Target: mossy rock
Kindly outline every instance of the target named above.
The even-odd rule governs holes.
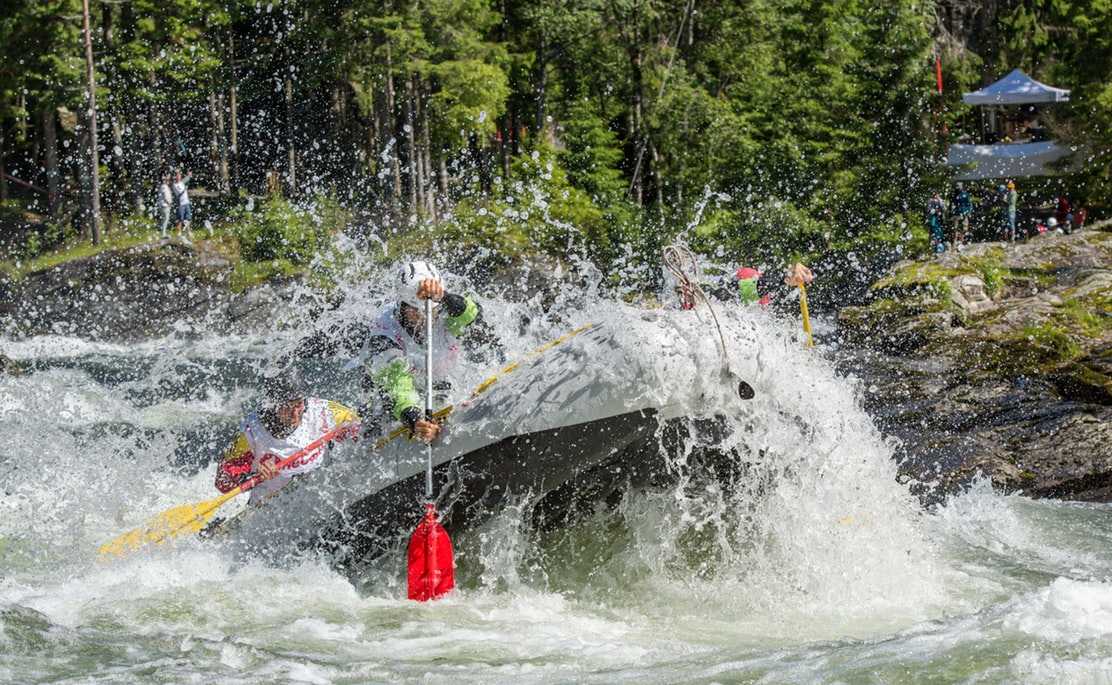
[[[953,326],[953,314],[946,303],[928,298],[901,300],[883,299],[861,307],[845,307],[839,313],[839,323],[845,336],[852,341],[892,351],[905,353],[921,348]]]
[[[1108,364],[1103,370],[1092,364],[1092,360],[1084,360],[1071,365],[1062,373],[1054,376],[1053,381],[1064,397],[1077,401],[1108,405],[1112,405],[1112,377],[1108,373],[1108,369],[1112,368],[1112,364]]]
[[[910,298],[920,298],[926,296],[945,300],[950,294],[950,278],[960,273],[953,269],[932,261],[924,263],[912,262],[897,266],[892,274],[879,280],[870,287],[869,292],[872,297],[878,300],[902,300]]]

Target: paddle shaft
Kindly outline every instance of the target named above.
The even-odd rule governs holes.
[[[431,298],[425,298],[425,338],[426,348],[425,352],[426,374],[425,415],[425,420],[432,420],[432,394],[433,390],[432,343],[433,326],[432,319],[432,303]],[[431,441],[426,445],[427,459],[426,482],[426,501],[433,502],[433,463],[432,446]]]
[[[351,428],[351,424],[343,424],[326,433],[322,436],[289,456],[282,459],[275,463],[275,469],[280,470],[287,467],[294,461],[317,449],[326,443],[334,439],[340,434]],[[237,487],[240,493],[248,491],[261,483],[264,479],[259,475],[255,475],[246,480]]]
[[[813,340],[811,324],[809,316],[809,311],[805,284],[801,283],[798,285],[800,293],[800,305],[803,327],[807,340],[807,347],[813,346]]]

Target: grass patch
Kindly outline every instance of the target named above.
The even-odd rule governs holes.
[[[1107,290],[1088,294],[1083,297],[1069,299],[1057,307],[1056,318],[1061,324],[1089,338],[1098,339],[1103,337],[1112,330],[1112,299],[1112,295]]]
[[[6,273],[12,278],[18,280],[31,273],[51,268],[72,261],[92,257],[106,251],[125,249],[139,245],[155,239],[159,234],[154,228],[142,227],[125,229],[119,228],[108,233],[98,245],[93,245],[89,240],[82,238],[73,238],[56,249],[27,260],[7,260],[0,263],[0,270]]]
[[[255,262],[239,260],[235,263],[229,283],[229,287],[233,292],[240,293],[278,277],[289,278],[300,276],[305,272],[305,267],[286,259],[275,259],[277,260],[259,261]]]

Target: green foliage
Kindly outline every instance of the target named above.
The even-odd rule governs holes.
[[[959,96],[1007,63],[1074,90],[1071,104],[1049,119],[1056,134],[1080,146],[1088,158],[1083,172],[1067,181],[1082,203],[1112,203],[1112,4],[1094,1],[1034,0],[983,7],[986,30],[972,50],[942,42],[938,3],[915,0],[754,0],[688,4],[659,0],[527,2],[520,0],[283,0],[133,0],[93,3],[93,35],[100,99],[107,207],[134,206],[149,195],[156,175],[172,163],[192,167],[198,187],[223,187],[216,162],[230,146],[231,95],[238,97],[238,137],[228,180],[258,195],[271,171],[284,173],[283,193],[300,201],[326,188],[350,205],[399,222],[451,216],[446,232],[516,249],[581,250],[606,263],[632,250],[650,269],[662,245],[697,222],[687,238],[698,250],[730,259],[772,262],[835,250],[913,254],[928,248],[922,205],[949,180],[940,159],[944,126],[953,138],[978,126]],[[0,18],[0,117],[6,155],[35,170],[43,160],[42,119],[61,105],[78,112],[83,99],[79,0],[14,0]],[[246,253],[305,261],[319,247],[320,227],[292,206],[266,204],[240,228]],[[72,131],[59,139],[61,186],[73,188],[80,148]],[[935,95],[932,65],[934,50],[941,49],[947,90]]]
[[[242,258],[246,261],[257,262],[276,260],[285,260],[297,264],[304,264],[310,261],[327,239],[328,231],[307,212],[296,207],[283,198],[275,196],[263,201],[256,211],[244,215],[235,230]]]
[[[604,206],[620,201],[624,196],[627,186],[619,168],[624,156],[617,136],[586,100],[580,99],[571,104],[564,119],[562,135],[565,148],[558,156],[561,166],[566,169],[569,182],[586,193],[595,203]]]
[[[500,68],[474,60],[453,60],[438,64],[432,69],[441,87],[432,97],[429,106],[439,119],[440,139],[458,143],[462,134],[465,143],[468,135],[477,135],[484,141],[495,132],[495,121],[505,112],[505,103],[509,93],[506,75]]]

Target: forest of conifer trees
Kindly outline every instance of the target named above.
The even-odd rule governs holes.
[[[994,80],[1014,66],[1075,92],[1070,105],[1051,121],[1056,135],[1084,149],[1083,172],[1068,178],[1079,198],[1095,207],[1108,204],[1112,136],[1112,9],[1106,3],[1036,0],[972,3],[914,0],[739,0],[716,3],[679,0],[89,0],[95,66],[101,212],[110,219],[149,213],[159,176],[171,167],[190,169],[214,216],[244,195],[280,194],[293,203],[324,196],[367,220],[402,227],[449,221],[462,233],[500,230],[499,222],[531,223],[522,201],[544,190],[545,224],[523,234],[541,247],[566,243],[570,231],[593,256],[612,258],[620,246],[657,241],[699,218],[698,247],[774,254],[798,254],[868,242],[902,240],[921,228],[924,199],[949,183],[941,160],[946,143],[977,125],[959,94]],[[20,0],[6,3],[0,19],[0,190],[6,207],[35,212],[64,231],[83,231],[90,208],[89,130],[81,0]],[[936,92],[935,58],[939,58],[946,88]]]

